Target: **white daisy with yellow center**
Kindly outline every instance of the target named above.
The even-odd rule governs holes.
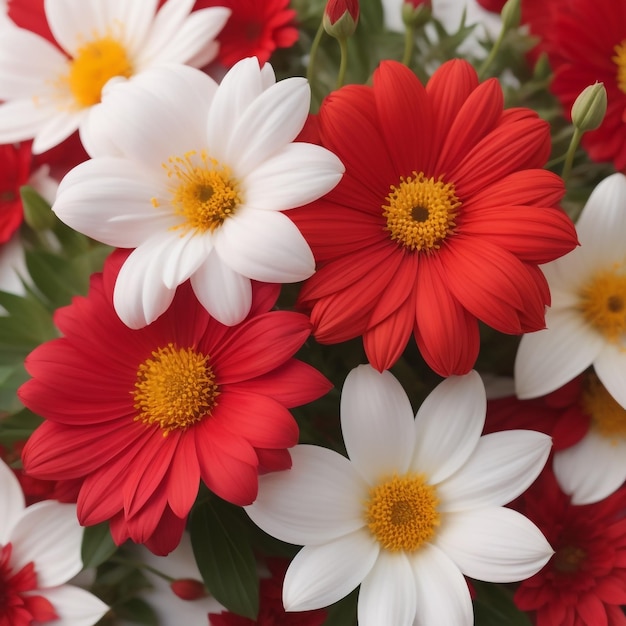
[[[30,31],[19,28],[8,19],[0,22],[0,102],[0,144],[34,139],[33,153],[41,153],[60,143],[87,121],[92,107],[101,101],[103,89],[109,80],[116,77],[129,78],[155,65],[173,62],[201,67],[216,57],[218,45],[215,39],[229,17],[229,9],[217,7],[192,12],[194,0],[168,0],[157,12],[158,0],[45,0],[44,5],[47,22],[57,45]]]
[[[358,602],[359,626],[440,624],[473,625],[472,603],[464,575],[491,582],[515,582],[535,574],[549,559],[553,551],[541,533],[526,517],[502,506],[522,493],[536,478],[546,461],[552,444],[548,436],[532,431],[508,431],[481,436],[486,408],[485,390],[477,372],[444,380],[425,400],[414,419],[409,400],[399,383],[389,372],[379,373],[367,364],[350,371],[343,388],[341,400],[341,425],[348,458],[324,448],[301,444],[292,450],[292,469],[259,477],[259,498],[245,509],[252,520],[266,532],[283,541],[304,546],[291,563],[284,581],[283,602],[289,612],[330,606],[361,584]]]
[[[515,379],[517,395],[523,399],[543,396],[559,388],[593,365],[598,378],[617,402],[626,409],[626,175],[616,173],[606,178],[594,189],[576,224],[580,247],[557,260],[541,267],[551,290],[552,304],[546,313],[546,329],[525,335],[521,341],[515,362]]]
[[[86,148],[93,158],[73,169],[61,182],[53,209],[67,225],[103,243],[122,248],[134,248],[118,275],[113,301],[118,315],[130,328],[140,328],[152,322],[169,307],[177,286],[190,278],[196,296],[215,319],[230,326],[244,320],[251,307],[251,280],[276,283],[298,282],[309,277],[315,270],[315,261],[306,240],[284,212],[319,198],[339,183],[344,167],[336,156],[320,146],[295,141],[309,112],[310,90],[305,78],[291,78],[277,82],[270,64],[260,69],[257,59],[251,58],[239,62],[228,72],[219,86],[203,72],[178,64],[149,69],[131,81],[119,81],[109,85],[102,103],[95,107],[84,134]]]

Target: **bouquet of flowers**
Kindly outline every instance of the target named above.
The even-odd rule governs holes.
[[[626,222],[626,0],[139,0],[5,0],[0,12],[0,626],[59,625],[351,626],[626,626]]]

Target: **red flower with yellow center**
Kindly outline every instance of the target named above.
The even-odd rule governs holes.
[[[55,321],[64,336],[40,346],[27,357],[26,366],[32,377],[18,392],[25,405],[46,419],[26,443],[22,456],[26,474],[50,480],[83,479],[77,501],[79,522],[87,526],[110,520],[113,537],[118,544],[129,538],[162,555],[177,547],[201,480],[217,495],[237,505],[249,504],[256,498],[259,472],[288,469],[292,463],[287,449],[298,442],[298,427],[288,409],[321,397],[331,384],[311,366],[291,358],[311,333],[307,316],[287,311],[271,311],[280,288],[274,285],[254,285],[252,310],[245,321],[229,328],[215,321],[197,301],[188,282],[180,286],[171,307],[153,323],[137,331],[127,328],[115,314],[112,301],[114,282],[128,252],[116,252],[108,259],[103,273],[93,276],[89,296],[76,298],[70,306],[57,310]]]
[[[557,204],[565,192],[561,178],[542,168],[550,152],[549,125],[527,108],[503,110],[502,90],[494,78],[479,84],[475,70],[466,61],[456,60],[443,64],[424,88],[409,69],[393,61],[384,61],[374,75],[374,87],[350,85],[330,94],[311,123],[306,138],[314,136],[341,159],[347,169],[339,185],[323,198],[289,213],[312,247],[319,269],[303,286],[298,303],[310,313],[317,341],[330,345],[362,335],[367,357],[379,371],[391,367],[402,353],[412,332],[424,359],[439,375],[466,374],[473,366],[479,350],[478,319],[503,333],[518,334],[544,328],[544,308],[551,301],[546,281],[538,266],[573,249],[577,242],[573,224]]]

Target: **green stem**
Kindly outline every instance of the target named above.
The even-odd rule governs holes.
[[[415,31],[414,27],[410,26],[406,26],[405,30],[404,39],[404,52],[402,60],[402,63],[408,67],[410,67],[412,57],[415,44]]]
[[[322,37],[324,33],[323,21],[321,21],[313,41],[311,47],[309,55],[309,61],[306,76],[307,80],[311,85],[314,73],[313,71],[315,63],[317,53]]]
[[[167,575],[160,571],[142,562],[117,556],[114,556],[109,559],[109,562],[118,563],[118,564],[131,566],[138,570],[144,570],[148,571],[165,580],[169,583],[174,582],[176,579]]]
[[[481,81],[484,79],[488,68],[492,64],[496,57],[498,53],[507,31],[503,28],[500,32],[497,39],[489,53],[489,54],[482,64],[478,70],[478,76]]]
[[[341,57],[339,70],[337,79],[336,88],[338,89],[342,87],[344,83],[347,66],[348,58],[348,49],[347,38],[343,37],[338,39],[340,47]]]
[[[561,177],[565,183],[570,174],[575,154],[583,134],[582,130],[575,128],[566,154]]]

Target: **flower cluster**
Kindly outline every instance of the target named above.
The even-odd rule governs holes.
[[[5,0],[0,7],[0,510],[0,626],[68,625],[377,626],[534,624],[538,626],[625,626],[626,444],[626,4],[609,0],[331,0]]]

